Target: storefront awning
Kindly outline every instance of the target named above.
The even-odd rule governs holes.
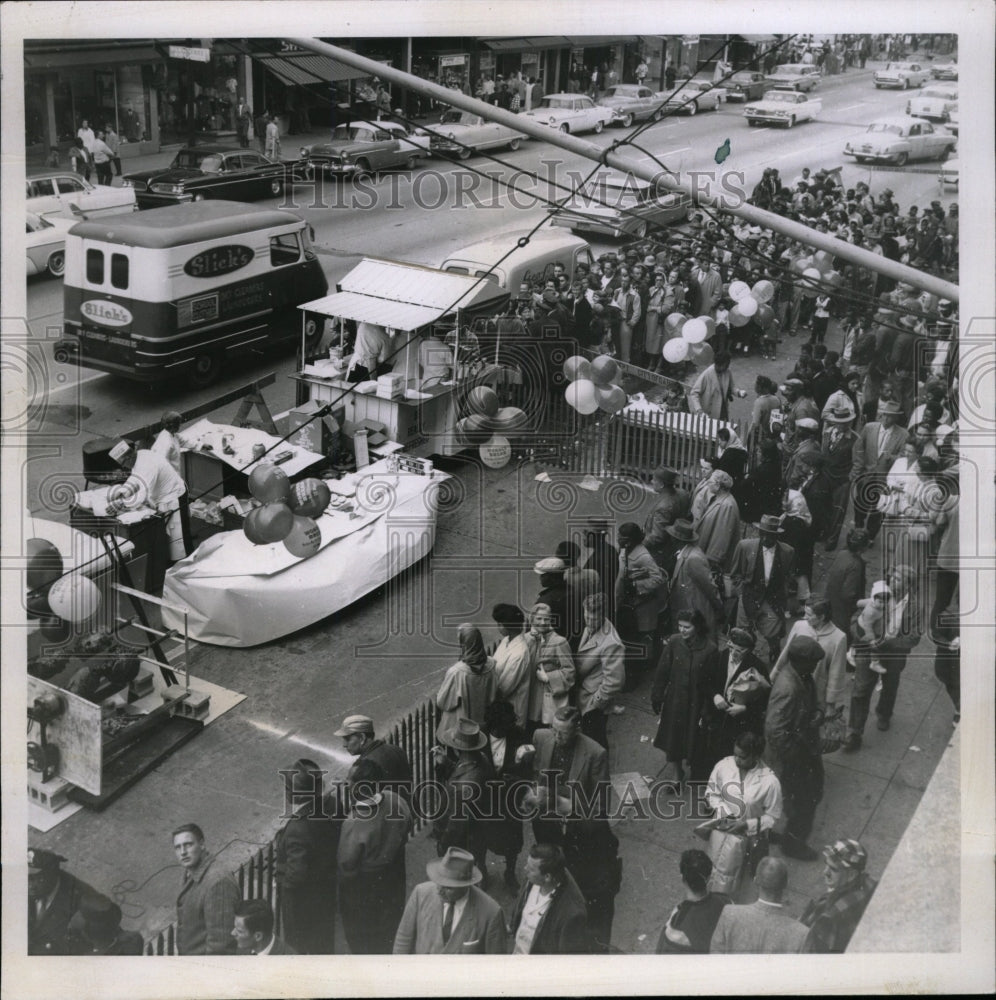
[[[609,45],[633,42],[637,40],[637,36],[542,36],[533,37],[484,38],[480,40],[488,48],[497,51],[515,51],[570,47],[575,48],[600,47]]]
[[[287,85],[306,85],[337,82],[369,77],[369,73],[354,68],[325,56],[311,53],[268,55],[254,53],[252,58]]]
[[[765,44],[773,42],[776,40],[774,35],[766,35],[740,34],[733,36],[751,44]]]
[[[341,280],[339,292],[299,306],[305,311],[377,324],[396,331],[410,332],[419,329],[461,309],[480,307],[507,297],[507,293],[495,283],[415,265],[365,258]]]
[[[638,40],[637,36],[567,36],[562,44],[566,44],[573,48],[579,48],[602,47],[618,44],[634,43]]]

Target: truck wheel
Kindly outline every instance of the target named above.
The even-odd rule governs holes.
[[[220,377],[221,369],[220,356],[213,352],[199,355],[194,359],[194,363],[189,372],[189,384],[196,388],[204,388],[214,383]]]
[[[64,250],[54,251],[49,257],[47,264],[47,271],[53,277],[63,277],[65,269],[65,254]]]

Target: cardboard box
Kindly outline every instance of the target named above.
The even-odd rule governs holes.
[[[336,448],[337,437],[340,430],[339,424],[331,414],[317,419],[312,419],[317,411],[324,405],[314,401],[309,401],[289,411],[287,416],[290,432],[288,442],[309,451],[331,458]]]

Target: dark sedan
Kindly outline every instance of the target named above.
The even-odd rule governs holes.
[[[248,201],[265,197],[278,197],[283,191],[287,176],[287,165],[280,161],[271,159],[258,152],[233,146],[205,145],[181,149],[168,168],[125,175],[124,184],[134,188],[139,208],[151,208],[206,199],[223,199],[235,201]]]
[[[742,70],[733,74],[727,80],[717,85],[726,89],[726,100],[741,100],[748,101],[761,98],[765,92],[773,85],[766,81],[764,74],[756,71]]]

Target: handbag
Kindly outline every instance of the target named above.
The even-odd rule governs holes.
[[[750,667],[735,678],[728,687],[727,693],[729,701],[734,704],[746,705],[756,700],[770,689],[771,685],[768,679],[754,667]]]

